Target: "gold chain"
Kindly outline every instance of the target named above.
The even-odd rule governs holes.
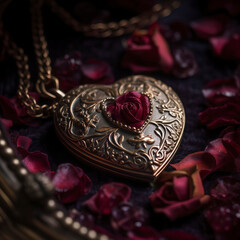
[[[177,8],[180,4],[179,0],[170,0],[167,7],[160,4],[157,4],[153,6],[151,13],[149,13],[134,17],[128,20],[125,19],[118,22],[102,23],[92,24],[89,26],[81,24],[76,20],[63,8],[57,4],[55,0],[48,0],[44,2],[51,7],[52,11],[56,13],[69,25],[76,31],[82,31],[86,36],[102,37],[119,36],[133,31],[134,29],[143,27],[150,24],[155,21],[160,17],[169,15],[173,9]],[[36,83],[36,91],[42,96],[55,100],[59,97],[64,95],[59,89],[59,80],[52,75],[51,61],[47,47],[47,43],[44,36],[41,8],[43,4],[44,0],[31,0],[32,30],[33,41],[38,67],[38,79]],[[39,105],[35,99],[29,95],[30,81],[31,77],[29,69],[28,58],[24,53],[23,49],[17,46],[11,39],[7,33],[3,31],[3,27],[0,22],[0,32],[2,33],[4,45],[7,49],[9,54],[15,59],[18,71],[19,79],[19,84],[17,94],[29,114],[34,117],[45,118],[51,114],[55,107],[55,102],[51,105],[43,104],[45,105]]]
[[[172,11],[180,6],[180,0],[170,0],[165,2],[161,4],[159,3],[155,4],[149,12],[133,17],[129,19],[124,19],[118,22],[100,23],[85,25],[80,23],[70,14],[54,0],[47,0],[46,3],[50,6],[51,10],[55,13],[68,25],[74,30],[78,32],[83,32],[87,36],[98,37],[102,38],[109,37],[121,36],[121,35],[133,32],[135,29],[142,28],[149,25],[154,22],[161,17],[165,17],[171,14]]]

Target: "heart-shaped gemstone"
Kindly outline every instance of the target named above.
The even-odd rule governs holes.
[[[183,106],[180,100],[174,91],[169,87],[160,81],[149,77],[141,76],[133,76],[118,81],[112,85],[84,85],[72,90],[65,95],[58,104],[55,110],[54,119],[57,132],[63,142],[70,151],[81,160],[108,171],[121,175],[132,178],[144,180],[154,180],[163,170],[174,155],[178,147],[183,133],[185,122],[185,115]]]

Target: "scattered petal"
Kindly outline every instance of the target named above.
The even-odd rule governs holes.
[[[33,173],[42,172],[47,172],[51,170],[50,167],[49,161],[48,160],[48,156],[42,152],[36,151],[37,152],[32,152],[30,153],[23,159],[22,160],[23,163],[29,171]]]
[[[215,107],[210,107],[204,111],[199,114],[199,118],[202,124],[206,125],[208,129],[214,129],[222,127],[229,126],[239,125],[240,123],[240,117],[239,113],[240,109],[240,105],[239,104],[231,103],[231,102],[224,105]]]
[[[206,99],[211,106],[219,106],[223,105],[228,102],[239,102],[240,104],[240,79],[236,77],[230,77],[232,78],[222,79],[216,79],[212,81],[205,86],[203,90],[203,94]]]
[[[103,185],[96,194],[86,201],[85,203],[91,211],[102,214],[109,215],[114,207],[118,205],[119,203],[128,201],[130,197],[131,193],[131,189],[126,185],[122,183],[121,183],[114,182]]]
[[[215,37],[211,38],[210,41],[211,45],[213,49],[214,54],[218,57],[228,60],[239,60],[240,58],[240,34],[238,33],[234,33],[234,34],[228,37],[227,36]]]
[[[149,197],[150,202],[153,208],[156,213],[161,213],[167,216],[172,221],[178,218],[189,215],[200,209],[204,205],[209,201],[209,196],[204,194],[204,190],[200,176],[196,166],[193,167],[182,169],[179,171],[163,172],[157,181],[157,185],[159,186],[158,190],[153,193]]]
[[[113,208],[111,215],[111,224],[113,228],[114,229],[121,232],[126,233],[136,228],[142,227],[146,223],[148,219],[148,215],[144,210],[143,208],[134,206],[130,203],[126,202],[122,202],[124,203],[121,203],[117,206]]]
[[[28,114],[25,107],[21,105],[21,103],[19,99],[15,97],[15,98],[10,99],[4,96],[0,96],[0,109],[3,117],[9,120],[12,120],[14,124],[18,124],[30,126],[37,126],[39,122],[40,121],[34,118],[29,115]],[[36,100],[38,100],[38,95],[35,93],[31,92],[28,94]]]
[[[4,119],[5,118],[0,118],[1,123],[4,125],[8,132],[9,130],[13,125],[13,124],[12,120]]]
[[[209,39],[209,38],[221,35],[224,31],[226,27],[226,26],[229,22],[229,18],[227,16],[223,15],[214,15],[216,16],[205,17],[205,18],[194,21],[190,24],[195,33],[199,38],[204,39]]]
[[[57,169],[56,173],[53,178],[52,180],[53,186],[54,184],[56,194],[59,200],[63,203],[71,203],[76,201],[83,195],[89,192],[90,189],[92,185],[92,183],[88,176],[84,173],[82,169],[76,167],[69,163],[64,163],[66,164],[60,164]]]

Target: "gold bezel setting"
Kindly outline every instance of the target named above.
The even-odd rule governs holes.
[[[112,114],[107,113],[107,102],[113,100],[115,101],[115,98],[111,98],[111,97],[104,99],[101,104],[101,107],[103,111],[103,114],[109,122],[120,128],[121,128],[134,133],[142,133],[142,132],[149,122],[151,120],[153,111],[152,100],[151,96],[152,97],[150,93],[142,93],[141,91],[141,94],[147,97],[149,101],[150,104],[149,109],[149,113],[143,124],[140,128],[132,127],[126,124],[124,124],[118,121],[113,119],[111,115]]]

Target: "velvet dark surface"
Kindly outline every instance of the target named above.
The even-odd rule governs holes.
[[[158,231],[165,229],[176,229],[188,232],[207,240],[213,239],[213,235],[204,218],[203,211],[200,211],[188,217],[183,218],[172,223],[165,218],[153,214],[148,201],[148,197],[151,193],[153,189],[149,184],[124,179],[109,175],[101,171],[88,166],[78,160],[69,153],[61,143],[56,135],[52,119],[48,119],[42,121],[38,127],[15,127],[15,130],[21,135],[29,136],[33,141],[29,151],[39,150],[48,154],[52,169],[55,170],[59,163],[70,162],[81,167],[89,176],[93,182],[93,186],[90,193],[86,196],[82,198],[79,202],[67,207],[74,207],[81,208],[81,202],[88,198],[96,192],[102,184],[113,181],[120,181],[129,185],[132,189],[132,196],[130,201],[136,205],[141,206],[148,210],[150,214],[150,225],[154,226]],[[202,94],[201,90],[206,83],[215,78],[231,76],[235,66],[230,63],[221,62],[212,56],[209,45],[203,42],[190,40],[182,43],[194,52],[199,66],[199,73],[193,77],[185,79],[177,79],[171,76],[167,76],[160,72],[150,73],[146,74],[159,79],[172,87],[178,94],[184,105],[186,113],[186,127],[180,147],[173,159],[172,162],[178,162],[185,156],[190,153],[203,150],[209,141],[217,136],[217,133],[207,131],[199,122],[198,113],[206,108],[206,104]],[[116,80],[132,74],[131,72],[120,68],[119,64],[123,51],[122,41],[127,38],[127,36],[109,39],[96,39],[83,37],[82,35],[72,31],[61,22],[57,17],[46,10],[44,13],[44,21],[46,29],[46,34],[49,45],[50,54],[53,62],[57,58],[73,50],[80,50],[84,58],[99,58],[109,63],[113,70]],[[23,5],[16,3],[11,6],[11,12],[5,17],[8,21],[7,26],[18,43],[23,46],[30,58],[31,69],[33,73],[33,80],[36,76],[36,65],[31,44],[30,25],[30,18],[23,2]],[[14,62],[10,58],[0,64],[0,94],[7,96],[14,96],[16,93],[18,79]],[[179,20],[188,23],[189,21],[200,18],[204,13],[202,6],[202,1],[185,0],[179,9],[175,10],[170,16],[159,21],[168,22]],[[207,191],[218,174],[213,174],[204,181]]]

